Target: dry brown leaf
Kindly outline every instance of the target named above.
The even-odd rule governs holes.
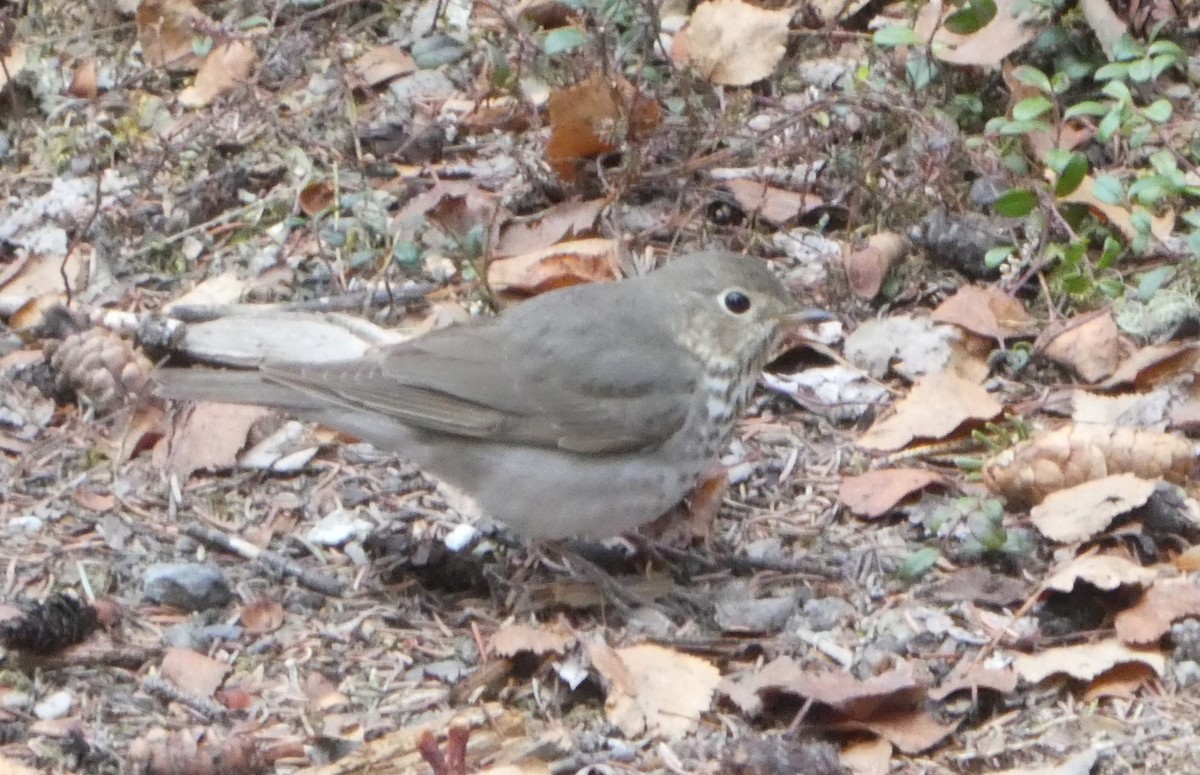
[[[1145,592],[1135,605],[1117,614],[1115,621],[1116,632],[1121,641],[1131,644],[1149,644],[1157,641],[1168,632],[1174,622],[1185,617],[1200,615],[1200,588],[1195,581],[1185,578],[1159,580]]]
[[[980,688],[1005,694],[1010,694],[1016,689],[1018,677],[1010,668],[1001,669],[989,668],[976,664],[973,659],[964,658],[946,678],[934,689],[930,689],[928,693],[932,700],[939,702],[959,691],[971,691],[974,695]]]
[[[1103,673],[1091,682],[1083,693],[1084,700],[1090,702],[1106,697],[1131,698],[1143,687],[1154,683],[1156,679],[1155,673],[1149,666],[1139,663],[1125,663],[1114,667]]]
[[[1019,301],[995,286],[971,286],[962,287],[951,297],[938,306],[930,315],[934,321],[957,325],[977,335],[1002,341],[1006,339],[1028,335],[1036,329],[1036,323]]]
[[[1047,538],[1064,543],[1073,543],[1090,538],[1106,529],[1116,517],[1129,512],[1145,504],[1157,486],[1157,482],[1138,478],[1132,474],[1116,474],[1051,493],[1030,511],[1030,522]]]
[[[249,632],[257,634],[262,634],[273,632],[281,627],[285,616],[283,607],[278,601],[265,598],[258,598],[243,605],[240,614],[240,619],[243,627]]]
[[[777,226],[791,224],[802,215],[823,204],[823,200],[815,195],[795,192],[767,185],[761,182],[747,179],[732,179],[724,182],[724,186],[732,193],[740,208],[750,215],[757,215],[770,224]]]
[[[991,491],[1017,503],[1034,505],[1051,493],[1114,474],[1127,473],[1149,480],[1163,478],[1175,483],[1184,482],[1196,467],[1195,449],[1190,441],[1173,435],[1139,428],[1071,424],[1020,443],[993,456],[983,466],[983,481]]]
[[[914,26],[918,36],[924,40],[929,40],[932,32],[932,52],[935,57],[951,64],[991,67],[999,66],[1007,56],[1033,40],[1039,33],[1034,9],[1015,0],[995,0],[996,13],[992,20],[982,28],[968,35],[962,35],[951,32],[942,26],[942,20],[958,6],[939,1],[924,4]]]
[[[315,216],[333,205],[335,198],[335,191],[333,185],[326,181],[316,181],[308,184],[298,193],[297,203],[304,214],[310,217]]]
[[[858,249],[844,253],[843,264],[851,291],[860,299],[869,300],[875,297],[879,292],[890,268],[900,260],[909,243],[905,237],[895,232],[881,232],[868,238],[865,245]]]
[[[581,283],[616,280],[620,275],[620,245],[617,240],[594,238],[561,243],[552,247],[518,256],[493,261],[488,266],[488,283],[495,291],[534,294]]]
[[[4,296],[7,305],[18,307],[28,304],[40,298],[55,306],[59,299],[65,298],[63,274],[72,282],[73,289],[80,287],[77,283],[90,260],[92,251],[88,248],[72,250],[64,262],[63,256],[45,255],[30,256],[19,270],[5,281],[0,281],[0,296]],[[29,318],[24,325],[36,325],[42,317],[33,309],[25,311],[25,316]],[[35,304],[37,308],[43,305]]]
[[[661,121],[661,109],[655,99],[640,94],[634,86],[623,78],[613,79],[598,71],[585,81],[575,86],[554,91],[549,98],[548,109],[551,134],[546,151],[548,164],[565,183],[577,181],[583,162],[615,150],[627,141],[638,141],[650,135]]]
[[[204,698],[211,698],[231,669],[230,665],[189,649],[171,647],[166,649],[160,668],[160,676],[171,683],[185,693]]]
[[[1095,35],[1102,49],[1111,61],[1114,57],[1114,50],[1117,43],[1128,31],[1127,25],[1117,15],[1105,0],[1081,0],[1080,4],[1085,20]]]
[[[94,99],[98,93],[96,62],[95,57],[89,57],[76,66],[68,92],[71,96],[82,99]],[[3,73],[0,71],[0,89],[3,85]]]
[[[770,10],[736,0],[709,0],[696,7],[686,30],[677,36],[672,50],[674,59],[678,64],[689,65],[702,76],[713,83],[730,86],[745,86],[769,77],[785,53],[789,20],[794,12],[789,8]]]
[[[410,235],[415,227],[422,226],[427,222],[434,222],[438,228],[460,236],[467,235],[477,224],[495,230],[507,217],[507,211],[500,207],[497,196],[468,181],[439,180],[428,190],[410,198],[391,220],[391,230],[400,235]]]
[[[937,472],[913,468],[891,468],[870,471],[860,475],[844,477],[839,490],[839,498],[854,514],[870,518],[880,517],[892,510],[898,503],[909,495],[934,484],[948,484],[945,476]]]
[[[621,666],[611,674],[607,671],[613,669],[610,662],[593,660],[593,664],[610,683],[606,706],[607,717],[631,739],[644,731],[671,740],[680,738],[695,728],[702,713],[708,710],[720,677],[719,670],[704,659],[660,646],[648,644],[619,649],[613,651]]]
[[[893,746],[889,741],[882,737],[876,737],[871,739],[851,741],[843,747],[840,753],[841,764],[849,771],[850,775],[885,775],[889,772]]]
[[[1143,649],[1130,647],[1113,638],[1100,642],[1052,648],[1032,655],[1017,655],[1012,666],[1023,680],[1029,683],[1038,683],[1052,675],[1064,675],[1084,681],[1090,681],[1116,665],[1134,662],[1148,665],[1160,677],[1165,669],[1166,661],[1164,654],[1156,649]]]
[[[1068,195],[1060,197],[1060,201],[1083,204],[1102,215],[1107,221],[1120,230],[1127,239],[1132,240],[1136,238],[1138,233],[1132,222],[1132,212],[1129,208],[1100,200],[1094,194],[1095,177],[1086,174],[1079,186]],[[1151,217],[1150,233],[1159,240],[1165,239],[1171,235],[1175,224],[1175,212],[1172,208],[1161,215]]]
[[[1068,593],[1074,589],[1076,582],[1082,580],[1101,590],[1112,591],[1121,586],[1145,586],[1151,584],[1163,574],[1172,572],[1168,566],[1145,567],[1122,556],[1116,555],[1097,554],[1077,557],[1053,572],[1043,583],[1043,588]]]
[[[1090,775],[1099,755],[1096,750],[1092,749],[1073,756],[1061,764],[1042,767],[1021,767],[991,774],[993,775]]]
[[[1164,345],[1152,345],[1141,348],[1124,361],[1110,377],[1095,387],[1107,389],[1129,385],[1143,387],[1181,373],[1195,371],[1200,357],[1200,346],[1195,342],[1183,342]]]
[[[493,652],[499,656],[510,657],[522,652],[543,655],[548,653],[565,654],[567,648],[575,641],[570,634],[550,629],[517,624],[511,624],[503,627],[492,636],[490,643]]]
[[[236,464],[238,452],[245,446],[250,428],[259,420],[270,415],[270,410],[257,407],[202,402],[194,405],[178,424],[170,440],[166,466],[183,481],[195,470],[232,468]]]
[[[393,46],[381,45],[363,54],[353,64],[353,73],[368,86],[377,86],[400,76],[411,74],[417,70],[415,62],[409,54]]]
[[[176,71],[195,71],[202,61],[194,54],[193,41],[199,29],[205,29],[213,25],[212,20],[198,9],[190,0],[144,0],[137,9],[136,20],[143,58],[150,67],[164,67]]]
[[[33,769],[5,756],[0,755],[0,775],[40,775],[43,771]],[[0,87],[3,87],[3,73],[0,71]]]
[[[548,248],[563,241],[586,237],[594,233],[597,219],[610,200],[606,198],[583,201],[578,197],[556,205],[540,213],[534,218],[508,222],[501,230],[500,237],[493,252],[496,257],[515,256]]]
[[[349,702],[349,698],[338,690],[337,686],[327,677],[318,671],[312,671],[306,675],[301,687],[311,709],[321,711],[325,711],[345,705]]]
[[[197,72],[193,85],[182,90],[178,96],[179,102],[186,107],[196,108],[207,106],[215,99],[248,79],[256,61],[256,56],[253,45],[246,41],[234,40],[214,48],[207,56]]]
[[[982,386],[952,374],[941,373],[923,376],[913,386],[908,396],[898,402],[892,415],[878,421],[859,438],[858,446],[865,449],[892,451],[900,449],[915,439],[943,439],[966,422],[991,420],[1003,411],[1003,406]]]
[[[1133,343],[1121,334],[1109,309],[1101,314],[1078,318],[1048,327],[1038,338],[1037,347],[1046,357],[1070,369],[1083,380],[1090,383],[1097,382],[1112,375],[1123,360],[1133,352]]]
[[[9,80],[23,70],[26,63],[26,49],[24,45],[20,43],[13,43],[8,54],[3,60],[3,67],[0,67],[0,91],[4,88]]]
[[[920,753],[929,749],[941,742],[955,731],[962,722],[962,718],[943,722],[920,708],[890,708],[869,718],[861,720],[855,719],[834,726],[852,729],[865,729],[886,739],[902,752],[911,755]]]

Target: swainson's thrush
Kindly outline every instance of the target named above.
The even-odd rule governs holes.
[[[553,291],[517,305],[500,316],[442,330],[349,361],[316,365],[270,364],[245,372],[204,369],[166,369],[159,372],[160,394],[170,397],[272,406],[346,432],[411,459],[423,469],[475,496],[485,512],[529,537],[612,536],[653,520],[683,499],[715,465],[783,325],[826,318],[825,312],[800,309],[764,262],[722,251],[683,256],[644,276],[613,283],[589,284]]]

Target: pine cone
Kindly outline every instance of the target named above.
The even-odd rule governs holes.
[[[101,413],[110,410],[130,397],[140,394],[148,384],[151,367],[151,363],[128,342],[109,329],[93,328],[85,331],[69,335],[58,344],[50,358],[50,365],[55,374],[55,388],[73,391]]]

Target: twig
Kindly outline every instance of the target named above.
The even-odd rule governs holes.
[[[228,535],[217,530],[198,523],[192,523],[183,528],[183,533],[205,544],[218,547],[248,560],[255,561],[285,576],[293,577],[304,587],[329,596],[340,596],[344,592],[345,584],[335,578],[319,572],[305,569],[277,553],[262,549],[240,538]]]

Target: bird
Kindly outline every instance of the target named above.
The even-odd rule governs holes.
[[[314,364],[265,362],[253,370],[171,367],[158,369],[156,391],[161,397],[267,406],[333,428],[409,459],[427,473],[472,495],[484,513],[529,539],[606,538],[625,533],[662,516],[714,471],[769,356],[786,331],[831,317],[824,311],[801,307],[765,261],[718,249],[680,256],[656,270],[620,281],[576,285],[547,292],[492,316],[435,331],[409,341],[382,346],[352,360]]]

